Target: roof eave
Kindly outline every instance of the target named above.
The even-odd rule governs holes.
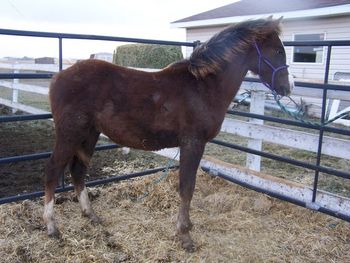
[[[283,16],[285,20],[286,19],[298,19],[303,18],[322,17],[337,16],[341,15],[350,14],[350,4],[342,5],[330,7],[313,9],[295,11],[287,12],[282,12],[270,14],[266,13],[267,14],[259,14],[253,15],[237,16],[221,18],[201,20],[196,20],[185,22],[175,22],[171,23],[171,28],[188,28],[210,26],[214,26],[225,25],[239,22],[250,19],[254,19],[263,17],[267,17],[273,14],[275,17],[279,17]]]

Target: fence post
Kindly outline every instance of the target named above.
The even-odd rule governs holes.
[[[261,90],[255,89],[251,89],[251,94],[250,113],[252,113],[264,115],[265,96],[265,92]],[[256,155],[247,153],[246,163],[246,167],[251,170],[260,171],[261,163],[261,156]],[[261,151],[262,149],[262,140],[260,139],[249,139],[248,142],[247,147],[251,148],[252,149]],[[258,119],[250,118],[249,122],[259,124],[263,124],[263,120]]]
[[[12,88],[12,103],[17,103],[18,101],[18,89],[16,87],[19,82],[19,80],[17,79],[13,79]],[[16,113],[17,111],[17,109],[13,108],[12,109],[12,113]],[[14,72],[15,74],[19,73],[19,70],[15,69]]]

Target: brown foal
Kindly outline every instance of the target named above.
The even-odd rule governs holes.
[[[59,73],[52,79],[50,90],[50,99],[56,134],[56,140],[53,153],[46,166],[45,203],[44,218],[49,236],[57,236],[59,232],[56,226],[54,216],[54,193],[65,167],[69,166],[75,188],[83,214],[96,222],[100,221],[91,207],[84,182],[84,178],[99,135],[103,133],[120,145],[143,150],[157,150],[170,147],[180,147],[179,195],[181,200],[176,227],[178,236],[184,249],[194,251],[194,245],[189,232],[192,226],[189,215],[189,209],[195,186],[196,174],[206,143],[218,134],[228,106],[237,92],[248,70],[258,74],[264,82],[271,86],[278,94],[285,95],[290,92],[284,48],[279,38],[280,28],[280,21],[269,18],[243,22],[227,28],[217,34],[194,50],[190,58],[170,65],[161,71],[150,73],[122,67],[98,60],[88,60],[82,61]],[[276,67],[284,67],[276,73],[267,63],[261,62],[261,55]]]

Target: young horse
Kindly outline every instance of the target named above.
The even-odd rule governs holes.
[[[225,29],[194,50],[190,58],[171,65],[161,71],[149,73],[126,68],[97,60],[88,60],[79,62],[56,75],[52,80],[50,91],[50,98],[56,133],[56,141],[52,156],[47,163],[46,170],[44,221],[47,225],[48,235],[53,236],[59,235],[54,218],[54,191],[65,168],[68,164],[83,214],[93,221],[99,221],[90,205],[84,182],[84,178],[99,135],[103,133],[120,145],[145,150],[158,150],[163,148],[180,146],[179,192],[181,201],[177,221],[177,234],[184,248],[188,251],[193,251],[194,245],[189,233],[191,226],[189,215],[190,204],[195,186],[196,174],[206,143],[217,135],[230,102],[237,92],[248,70],[258,74],[264,83],[281,95],[285,95],[290,92],[284,47],[279,39],[280,21],[269,18],[243,22]]]

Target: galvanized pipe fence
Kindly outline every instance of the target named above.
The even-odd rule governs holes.
[[[318,143],[316,159],[315,163],[305,162],[263,151],[254,150],[237,144],[225,142],[215,139],[211,141],[211,143],[282,162],[309,169],[314,171],[312,200],[309,202],[304,202],[261,188],[249,185],[236,180],[231,177],[219,172],[217,175],[225,179],[243,186],[304,207],[310,207],[310,202],[314,204],[317,200],[318,182],[320,173],[324,173],[338,177],[350,179],[350,172],[335,169],[321,165],[323,136],[325,132],[329,132],[346,136],[350,136],[350,130],[344,128],[325,126],[327,93],[329,90],[350,92],[350,85],[338,85],[329,83],[329,73],[331,62],[332,47],[343,46],[350,46],[350,41],[345,40],[329,41],[288,41],[284,42],[284,46],[320,46],[327,47],[327,50],[323,83],[296,82],[295,85],[313,89],[318,89],[322,90],[322,105],[320,122],[316,124],[305,123],[294,120],[256,114],[235,110],[228,110],[228,114],[232,115],[258,119],[276,123],[316,130],[318,131]],[[63,39],[94,40],[155,44],[182,46],[195,48],[199,43],[199,41],[191,42],[181,42],[145,39],[105,36],[93,35],[71,34],[0,29],[0,35],[21,36],[45,38],[53,38],[58,40],[58,66],[59,70],[63,70]],[[167,166],[136,173],[109,177],[109,178],[86,182],[88,186],[94,186],[111,182],[123,180],[155,173],[166,169]],[[35,160],[48,158],[52,152],[44,152],[25,155],[0,158],[0,165],[10,163]],[[49,79],[55,74],[51,73],[0,73],[0,79]],[[53,118],[51,114],[32,114],[30,115],[0,116],[0,123],[7,122],[40,120]],[[0,204],[43,196],[44,192],[35,192],[2,198],[0,198]],[[350,216],[334,212],[332,209],[320,208],[318,211],[343,219],[350,222]],[[66,186],[63,177],[61,185],[55,192],[62,192],[72,190],[72,186]],[[96,150],[103,150],[116,148],[120,146],[114,144],[96,146]],[[254,78],[246,78],[245,81],[260,82]]]

